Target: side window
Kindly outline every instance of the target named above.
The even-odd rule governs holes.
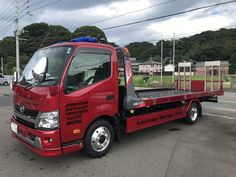
[[[111,73],[111,54],[95,53],[84,52],[79,52],[74,58],[69,68],[67,78],[67,89],[69,92],[80,89],[98,82],[106,79],[110,77]]]

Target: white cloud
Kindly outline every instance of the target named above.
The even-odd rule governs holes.
[[[214,30],[231,25],[233,21],[233,19],[231,19],[227,16],[215,15],[213,16],[208,16],[200,18],[195,18],[191,19],[190,16],[185,16],[172,18],[165,21],[153,23],[149,25],[146,27],[151,34],[154,39],[156,38],[160,38],[160,35],[163,35],[163,39],[164,38],[172,36],[174,32],[177,36],[180,35],[185,35],[197,33],[208,30]]]
[[[160,39],[161,34],[165,37],[172,36],[174,32],[177,35],[181,34],[198,33],[207,30],[214,30],[225,26],[236,25],[236,3],[212,8],[202,11],[198,11],[171,18],[163,19],[157,21],[153,21],[111,30],[106,30],[105,32],[109,40],[121,44],[129,42]],[[117,0],[113,1],[103,0],[98,1],[90,0],[85,1],[72,0],[68,1],[62,1],[54,6],[43,9],[33,12],[34,17],[26,16],[20,20],[21,27],[32,23],[43,22],[64,26],[72,31],[77,27],[91,23],[95,21],[112,17],[134,11],[162,2],[166,2],[169,0],[163,0],[156,2],[156,0]],[[96,24],[99,28],[103,28],[112,26],[159,16],[182,11],[188,9],[199,7],[203,5],[218,3],[224,1],[222,0],[176,0],[172,2],[136,13],[135,13]],[[13,35],[14,25],[8,32],[7,35]],[[0,11],[0,15],[7,10]],[[1,33],[0,30],[0,37],[3,37]],[[72,4],[68,4],[69,1]]]

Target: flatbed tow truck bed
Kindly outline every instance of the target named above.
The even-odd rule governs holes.
[[[144,102],[145,106],[152,106],[158,104],[162,104],[172,102],[182,101],[192,99],[204,99],[208,97],[218,96],[219,95],[223,95],[223,92],[216,90],[218,91],[193,91],[185,90],[165,89],[161,90],[157,89],[148,89],[146,90],[136,90],[136,93],[140,99]]]
[[[176,96],[185,94],[189,94],[191,93],[190,91],[182,90],[168,89],[164,90],[152,89],[148,90],[148,89],[146,90],[137,90],[136,92],[140,98],[147,98],[145,99],[152,98],[150,99],[157,98],[168,97],[172,96]]]
[[[141,99],[142,103],[131,112],[127,114],[127,127],[126,132],[128,133],[133,132],[138,130],[167,122],[181,118],[186,117],[188,113],[190,107],[194,102],[199,103],[200,109],[198,110],[202,110],[201,105],[200,107],[200,102],[204,101],[213,102],[217,102],[218,100],[217,96],[223,95],[225,93],[221,90],[205,91],[191,91],[187,90],[165,89],[149,89],[145,90],[137,90],[135,91],[139,98]]]

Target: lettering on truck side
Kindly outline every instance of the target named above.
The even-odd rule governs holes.
[[[69,126],[70,125],[81,124],[82,122],[83,115],[88,112],[88,102],[80,102],[76,103],[68,103],[65,107],[65,111],[67,123],[65,124]]]

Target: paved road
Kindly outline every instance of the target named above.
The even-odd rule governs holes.
[[[33,153],[11,138],[9,127],[9,118],[12,113],[11,104],[11,96],[0,96],[0,177],[24,177],[28,176],[33,177],[52,176],[92,176],[111,177],[115,176],[126,177],[139,177],[143,176],[152,177],[235,177],[236,171],[236,93],[226,93],[226,95],[220,99],[218,104],[212,103],[204,103],[204,116],[195,125],[191,126],[176,122],[169,123],[131,134],[122,136],[120,143],[115,143],[112,149],[106,156],[99,159],[90,159],[81,152],[59,157],[51,158],[43,158]]]

